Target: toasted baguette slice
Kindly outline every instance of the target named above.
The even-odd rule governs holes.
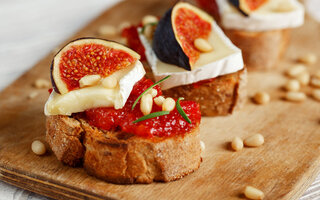
[[[240,30],[229,29],[225,29],[224,32],[230,39],[234,44],[242,50],[243,58],[246,66],[250,69],[269,69],[275,66],[275,65],[283,55],[288,45],[290,33],[291,29],[285,29],[268,31],[256,32],[252,32]]]
[[[247,73],[246,68],[242,70],[231,74],[220,76],[209,82],[207,82],[195,87],[193,84],[180,86],[165,90],[162,92],[167,96],[171,96],[175,98],[183,97],[187,100],[197,101],[200,105],[201,114],[204,116],[214,116],[231,114],[235,110],[239,109],[244,103],[246,99],[246,91]]]
[[[195,128],[191,133],[187,133],[183,135],[161,138],[157,137],[153,138],[143,138],[127,133],[102,131],[89,125],[84,119],[77,119],[65,116],[47,116],[47,131],[46,138],[53,151],[59,160],[68,165],[74,166],[82,162],[85,169],[88,173],[99,178],[109,182],[122,184],[133,183],[150,183],[154,181],[160,181],[167,182],[179,179],[199,168],[201,161],[201,153],[199,133],[199,128]]]

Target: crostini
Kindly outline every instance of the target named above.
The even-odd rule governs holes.
[[[245,64],[250,69],[269,69],[275,66],[276,64],[285,52],[289,41],[291,29],[302,25],[304,21],[304,7],[296,0],[258,0],[254,1],[244,0],[216,0],[197,0],[201,6],[209,4],[218,4],[219,12],[221,21],[220,23],[226,35],[230,38],[232,42],[242,50]],[[212,11],[212,15],[217,17],[217,9]],[[203,3],[207,1],[207,4]]]
[[[193,5],[183,2],[179,2],[174,7],[167,11],[159,21],[154,20],[149,23],[144,23],[144,18],[137,30],[145,55],[155,80],[159,80],[168,75],[172,76],[169,80],[160,84],[165,94],[176,98],[182,96],[189,100],[199,102],[202,115],[207,116],[227,115],[231,113],[242,105],[246,95],[245,84],[246,86],[246,72],[242,58],[241,50],[232,44],[212,18],[206,13]],[[134,40],[129,37],[129,41]]]
[[[173,99],[164,97],[158,84],[171,78],[167,77],[154,84],[150,79],[145,78],[145,71],[140,60],[140,55],[128,48],[115,42],[92,38],[83,38],[71,42],[61,49],[54,57],[51,67],[51,77],[53,89],[43,111],[47,117],[46,128],[46,140],[59,161],[70,166],[82,165],[87,172],[92,175],[109,182],[122,184],[133,183],[150,183],[154,181],[162,181],[166,182],[178,179],[198,169],[202,160],[199,133],[199,126],[201,118],[199,104],[191,101],[183,101],[183,98]]]

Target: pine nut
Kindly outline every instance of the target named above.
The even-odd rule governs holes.
[[[117,31],[116,27],[115,27],[111,25],[104,25],[100,26],[98,30],[98,34],[101,36],[113,36],[117,35],[118,32]]]
[[[314,99],[320,101],[320,89],[316,89],[312,91],[312,95]]]
[[[242,139],[239,137],[234,137],[231,143],[231,146],[233,150],[238,151],[242,150],[244,145]]]
[[[300,82],[296,80],[290,80],[286,83],[285,88],[287,91],[299,91],[300,89]]]
[[[147,92],[153,96],[151,97],[153,97],[157,96],[157,92],[158,93],[156,89],[152,89]]]
[[[305,65],[301,64],[297,64],[295,65],[288,70],[287,73],[289,76],[294,78],[301,74],[302,73],[306,71],[306,69]]]
[[[244,195],[248,198],[254,200],[260,200],[264,198],[264,193],[260,190],[251,186],[246,186],[245,190],[244,191]]]
[[[264,92],[259,92],[255,94],[253,98],[256,103],[259,104],[265,104],[270,102],[270,95],[268,93]]]
[[[100,80],[101,79],[100,75],[87,75],[83,77],[79,80],[80,88],[88,86],[96,85]]]
[[[34,99],[39,93],[36,91],[32,91],[34,92],[31,92],[28,96],[29,99]]]
[[[312,79],[311,77],[311,82],[310,82],[312,86],[320,88],[320,79],[313,77]]]
[[[310,80],[310,74],[308,72],[305,72],[301,73],[301,74],[297,76],[297,80],[299,81],[301,85],[305,86],[309,84]]]
[[[143,17],[142,21],[142,25],[144,26],[151,23],[157,23],[158,22],[158,18],[155,16],[151,15],[147,15]]]
[[[144,27],[144,32],[143,33],[148,39],[152,39],[154,32],[155,28],[154,30],[154,26],[150,25],[146,25],[145,29]]]
[[[255,134],[251,136],[250,136],[244,140],[244,144],[249,147],[256,147],[261,146],[264,142],[264,137],[260,134]]]
[[[33,86],[34,84],[34,87],[38,89],[49,88],[51,84],[50,83],[48,80],[44,79],[38,79],[34,82]]]
[[[41,155],[45,154],[46,150],[46,148],[44,144],[40,141],[38,140],[36,140],[32,142],[31,148],[33,152],[37,155]]]
[[[210,45],[208,41],[202,38],[198,38],[194,40],[194,46],[199,50],[203,52],[209,52],[213,50],[212,46]]]
[[[320,79],[320,70],[316,71],[316,73],[314,75],[314,77]]]
[[[170,98],[166,98],[163,103],[162,106],[162,110],[165,111],[170,111],[174,110],[176,102],[175,101],[175,100],[169,97]]]
[[[301,92],[287,92],[285,97],[286,99],[287,100],[295,102],[300,102],[305,100],[306,98],[306,97],[305,93]]]
[[[201,140],[200,142],[201,152],[204,152],[205,148],[205,143]]]
[[[102,82],[102,86],[106,88],[112,89],[116,87],[118,83],[117,79],[115,77],[111,76],[104,78]]]
[[[317,56],[313,53],[308,53],[298,58],[298,61],[303,63],[311,65],[312,64],[316,63],[317,61]]]
[[[153,99],[151,95],[152,94],[144,94],[141,99],[140,108],[141,112],[145,115],[147,115],[151,113],[153,103]]]
[[[159,96],[155,98],[154,97],[154,101],[156,105],[161,106],[162,106],[163,103],[165,99],[163,96]]]
[[[118,26],[118,31],[120,32],[124,29],[131,26],[131,23],[127,21],[125,21],[121,22]]]

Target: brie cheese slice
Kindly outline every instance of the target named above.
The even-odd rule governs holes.
[[[304,7],[296,0],[269,0],[266,4],[262,6],[258,9],[252,12],[249,16],[245,16],[239,12],[236,8],[229,3],[228,0],[217,0],[218,5],[221,18],[222,25],[224,28],[251,31],[262,31],[282,29],[288,28],[292,28],[300,26],[304,23]]]
[[[69,116],[73,113],[82,112],[88,109],[99,107],[113,107],[116,109],[121,109],[125,104],[133,88],[134,84],[144,77],[145,71],[141,62],[137,61],[131,66],[125,69],[117,71],[110,75],[118,80],[118,85],[114,88],[110,89],[102,86],[101,83],[93,86],[78,89],[74,90],[62,95],[57,93],[53,91],[45,105],[44,111],[45,115],[69,115]]]
[[[184,85],[191,84],[199,81],[217,77],[223,75],[233,73],[243,69],[244,66],[242,57],[241,50],[234,45],[232,43],[224,34],[214,21],[212,24],[212,30],[208,39],[208,41],[213,48],[213,51],[206,53],[201,53],[199,58],[193,70],[189,71],[180,67],[160,61],[157,57],[152,48],[151,42],[141,33],[140,29],[138,30],[140,39],[145,49],[145,54],[148,62],[153,72],[156,81],[161,79],[168,75],[171,75],[170,79],[161,83],[160,87],[164,90],[174,87]]]

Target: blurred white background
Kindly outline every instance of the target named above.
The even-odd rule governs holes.
[[[46,0],[0,0],[0,91],[8,85],[28,69],[30,68],[59,44],[71,36],[106,9],[121,0]],[[46,199],[46,198],[17,188],[0,181],[0,200],[27,200]],[[302,198],[304,200],[316,200],[320,199],[320,178],[318,178]],[[320,23],[320,0],[305,0],[306,7]]]

